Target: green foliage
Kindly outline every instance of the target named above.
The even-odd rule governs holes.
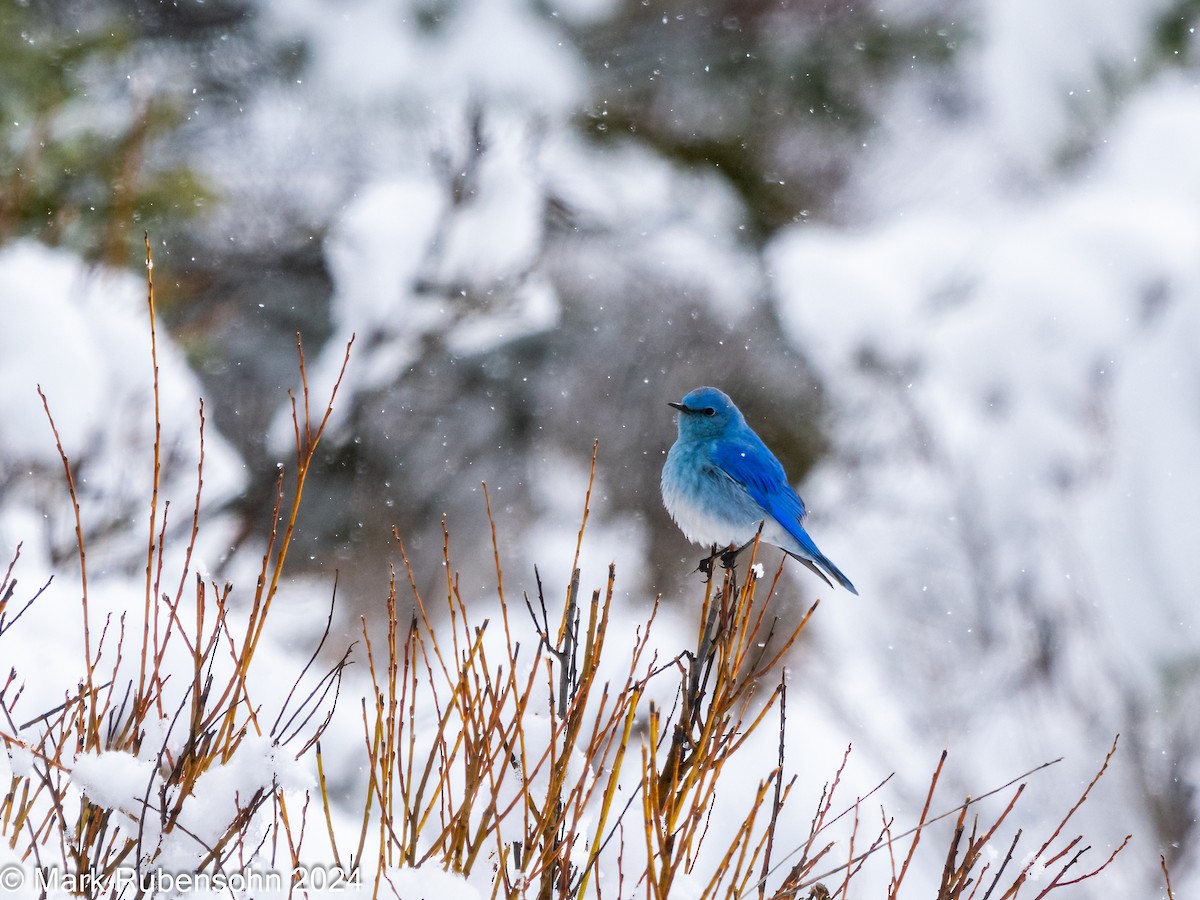
[[[28,234],[50,244],[69,246],[90,258],[125,264],[136,259],[136,250],[126,238],[127,231],[151,229],[164,217],[176,222],[191,215],[206,198],[206,190],[196,175],[187,168],[149,169],[144,166],[147,144],[176,128],[183,119],[173,99],[156,87],[138,94],[119,77],[119,64],[134,46],[130,35],[118,28],[71,29],[52,25],[15,3],[0,6],[0,216],[0,243]]]

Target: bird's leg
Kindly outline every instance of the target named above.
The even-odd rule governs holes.
[[[711,553],[707,556],[701,559],[698,565],[697,571],[703,573],[705,583],[711,579],[714,561],[717,557],[722,555],[717,546],[713,544]]]
[[[730,569],[735,568],[737,556],[749,547],[755,543],[755,537],[748,541],[739,547],[734,548],[732,544],[724,551],[719,554],[723,568]]]

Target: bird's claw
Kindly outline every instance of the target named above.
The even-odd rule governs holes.
[[[719,559],[723,569],[732,570],[736,568],[737,555],[749,545],[735,548],[731,545],[723,550],[721,550],[714,546],[711,553],[700,560],[697,570],[704,575],[704,584],[711,580],[715,561]]]
[[[724,567],[724,554],[718,551],[717,547],[713,546],[711,553],[700,560],[696,571],[701,572],[704,576],[704,583],[708,583],[711,579],[713,571],[713,563],[720,556]]]

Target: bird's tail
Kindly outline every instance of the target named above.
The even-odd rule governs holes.
[[[813,560],[789,551],[785,551],[820,577],[833,588],[833,584],[826,573],[845,589],[857,596],[858,592],[854,585],[834,563],[818,551],[816,551]]]

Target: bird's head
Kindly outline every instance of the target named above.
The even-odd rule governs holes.
[[[678,422],[679,434],[681,438],[705,438],[723,434],[729,427],[744,423],[743,416],[731,399],[722,391],[713,387],[701,387],[690,391],[680,402],[670,402],[669,405],[679,411]]]

